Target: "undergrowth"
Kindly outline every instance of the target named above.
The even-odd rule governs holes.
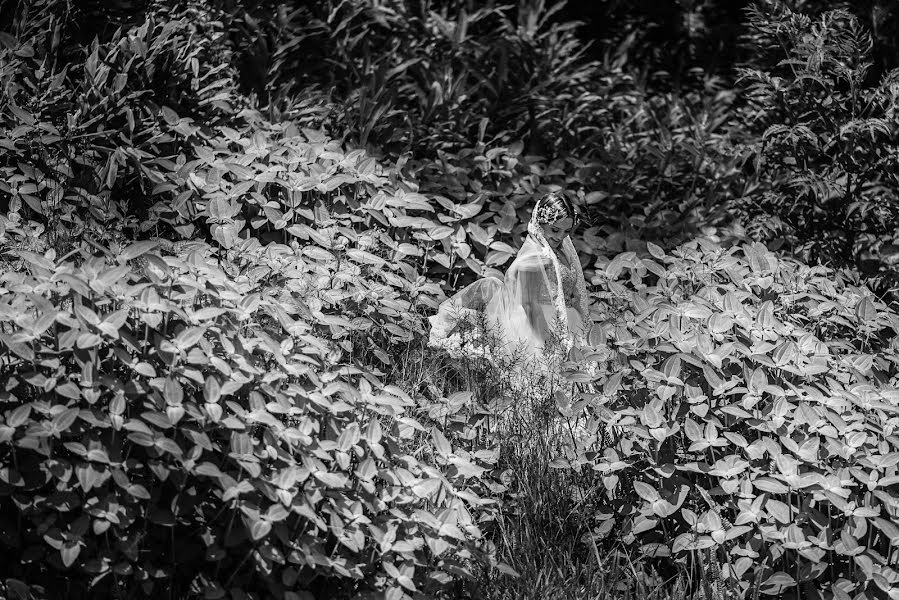
[[[586,61],[572,25],[554,22],[555,7],[542,2],[471,10],[452,0],[425,14],[407,2],[315,2],[291,12],[273,5],[153,1],[131,15],[120,5],[95,39],[80,39],[101,9],[41,0],[15,3],[11,28],[0,35],[0,350],[0,559],[4,595],[25,598],[450,598],[780,598],[877,599],[899,596],[899,390],[899,312],[852,268],[833,269],[791,258],[867,267],[887,286],[895,199],[896,73],[864,82],[870,38],[845,10],[810,17],[772,5],[749,16],[758,58],[743,72],[749,103],[719,79],[706,77],[682,94],[652,92],[628,61],[629,43],[610,49],[602,63]],[[426,319],[449,293],[477,277],[501,274],[518,252],[535,199],[552,190],[569,195],[592,221],[575,239],[591,288],[593,328],[586,344],[548,372],[428,349]],[[267,81],[246,79],[253,63]]]

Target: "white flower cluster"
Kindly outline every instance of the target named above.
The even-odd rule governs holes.
[[[471,336],[463,336],[458,332],[449,336],[441,338],[434,339],[428,344],[432,347],[445,350],[452,358],[481,358],[490,361],[494,358],[489,348],[475,342]]]

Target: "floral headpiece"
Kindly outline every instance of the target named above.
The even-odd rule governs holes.
[[[557,200],[558,196],[555,194],[551,194],[540,200],[534,210],[533,218],[541,225],[554,223],[568,216],[568,212],[563,204],[559,202],[552,202],[552,200]]]

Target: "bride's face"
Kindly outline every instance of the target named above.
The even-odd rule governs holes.
[[[559,245],[564,238],[569,232],[573,225],[573,220],[567,217],[550,224],[546,224],[543,226],[544,234],[548,242],[554,245]]]

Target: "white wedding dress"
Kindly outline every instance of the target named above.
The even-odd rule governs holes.
[[[560,367],[573,347],[587,347],[587,331],[592,324],[588,311],[589,302],[582,267],[571,239],[565,236],[558,256],[547,242],[540,226],[532,220],[528,228],[529,233],[503,279],[492,277],[483,278],[464,288],[441,304],[436,315],[429,318],[431,328],[428,345],[446,350],[453,358],[483,358],[499,369],[501,379],[512,392],[512,411],[503,413],[502,426],[509,433],[517,432],[525,438],[530,435],[540,406],[560,393],[568,398],[562,402],[573,402],[578,393],[574,387],[594,395],[596,391],[592,383],[569,385],[565,383]],[[555,439],[565,444],[587,447],[598,442],[604,448],[622,434],[617,427],[608,428],[599,417],[582,410],[568,418],[551,411],[550,425]],[[591,360],[580,367],[589,373],[595,373],[599,365]]]
[[[573,345],[583,345],[588,314],[588,300],[582,267],[571,239],[565,236],[559,257],[547,242],[540,226],[532,221],[529,227],[529,234],[502,280],[494,277],[483,278],[466,287],[440,305],[437,314],[429,318],[431,328],[428,345],[446,350],[454,357],[481,357],[497,364],[512,365],[517,369],[534,370],[544,373],[566,355]]]

